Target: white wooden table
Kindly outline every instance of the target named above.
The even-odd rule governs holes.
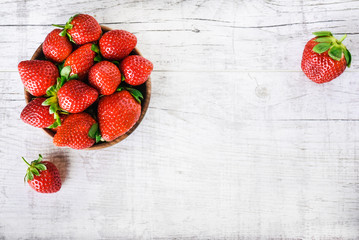
[[[184,0],[164,1],[129,0],[125,1],[109,0],[100,1],[0,0],[0,47],[0,122],[0,239],[288,239],[359,239],[359,45],[359,0],[264,0],[224,1],[208,0],[188,1]],[[117,29],[124,29],[136,34],[140,51],[154,63],[152,96],[150,106],[144,120],[134,133],[124,141],[112,147],[98,151],[81,151],[55,147],[45,133],[23,123],[18,117],[25,104],[22,85],[17,70],[18,62],[29,58],[51,29],[50,23],[64,24],[69,17],[79,12],[91,14],[102,24]],[[337,35],[349,34],[345,42],[353,56],[352,67],[334,81],[323,85],[314,84],[299,70],[303,48],[313,31],[330,30]],[[61,191],[51,195],[38,194],[22,182],[26,167],[20,156],[32,160],[40,153],[58,165],[64,182]]]

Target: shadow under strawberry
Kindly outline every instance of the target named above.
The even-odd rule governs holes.
[[[49,159],[51,159],[51,162],[55,164],[57,167],[59,171],[62,182],[63,184],[66,180],[68,175],[68,170],[70,166],[69,155],[68,157],[67,152],[61,151],[54,151],[56,152],[51,152],[49,156]]]

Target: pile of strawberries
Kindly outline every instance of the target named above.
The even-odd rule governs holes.
[[[76,149],[88,148],[101,141],[113,141],[131,129],[138,120],[141,114],[141,105],[142,93],[136,87],[145,83],[153,69],[153,63],[139,55],[130,55],[137,43],[136,36],[124,30],[112,30],[103,34],[100,24],[91,15],[79,14],[70,18],[66,25],[53,25],[63,29],[55,29],[48,34],[42,45],[42,50],[46,60],[29,60],[20,62],[18,68],[21,79],[27,91],[34,97],[21,112],[21,119],[26,123],[39,128],[51,128],[55,133],[53,141],[56,146],[66,146]]]

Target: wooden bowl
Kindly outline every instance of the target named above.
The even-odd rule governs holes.
[[[116,139],[110,142],[101,142],[96,144],[91,147],[85,150],[94,150],[106,148],[116,144],[122,141],[134,131],[141,122],[148,108],[150,100],[151,94],[151,81],[150,76],[147,81],[143,84],[139,86],[136,86],[136,89],[140,90],[144,97],[141,103],[141,114],[139,119],[133,127],[127,132]],[[44,60],[45,57],[42,51],[42,43],[37,49],[30,60]],[[34,97],[25,89],[24,90],[26,103],[29,103]],[[56,133],[50,129],[44,128],[43,129],[49,136],[53,138]],[[142,56],[138,49],[136,47],[129,55],[138,55]],[[104,33],[113,29],[105,26],[101,26],[103,33]]]

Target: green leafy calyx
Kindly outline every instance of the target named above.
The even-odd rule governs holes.
[[[96,124],[93,124],[89,131],[88,136],[91,138],[95,139],[97,143],[101,141],[102,141],[102,140],[99,127],[98,123],[94,123]]]
[[[31,164],[26,161],[25,158],[22,157],[23,161],[28,165],[28,168],[26,174],[24,178],[24,181],[30,181],[34,179],[34,175],[39,176],[40,176],[41,172],[41,171],[45,171],[47,169],[45,164],[42,163],[42,158],[43,158],[41,154],[39,154],[39,158],[31,162]]]
[[[319,54],[321,54],[327,51],[328,51],[328,55],[333,59],[337,61],[341,61],[343,54],[346,61],[346,64],[349,68],[351,64],[351,55],[347,48],[346,47],[342,42],[347,36],[348,35],[344,35],[340,40],[338,40],[333,36],[331,32],[327,31],[322,31],[318,32],[314,32],[313,34],[318,37],[313,41],[319,42],[313,47],[313,51]]]
[[[143,96],[141,92],[138,90],[133,88],[125,87],[120,87],[115,91],[119,91],[126,90],[134,97],[137,102],[141,103],[141,100],[143,100]]]
[[[47,99],[41,104],[44,106],[50,106],[49,111],[50,114],[54,114],[54,116],[55,122],[47,128],[55,128],[62,125],[61,124],[60,114],[68,114],[68,112],[64,110],[60,107],[58,102],[57,93],[59,90],[67,81],[78,78],[78,74],[74,74],[70,76],[71,71],[71,67],[70,66],[62,67],[64,66],[59,66],[60,73],[60,77],[58,78],[57,79],[57,83],[47,89],[46,94]]]
[[[72,20],[79,14],[77,14],[73,16],[67,21],[68,22],[64,25],[52,24],[52,26],[63,28],[63,29],[60,33],[59,35],[64,37],[67,36],[71,42],[75,43],[75,44],[77,43],[73,41],[72,36],[66,31],[73,28],[73,24],[71,24]]]
[[[99,62],[102,61],[102,57],[100,53],[100,49],[99,49],[98,45],[94,44],[92,44],[91,49],[93,51],[97,54],[94,59],[95,62]]]

